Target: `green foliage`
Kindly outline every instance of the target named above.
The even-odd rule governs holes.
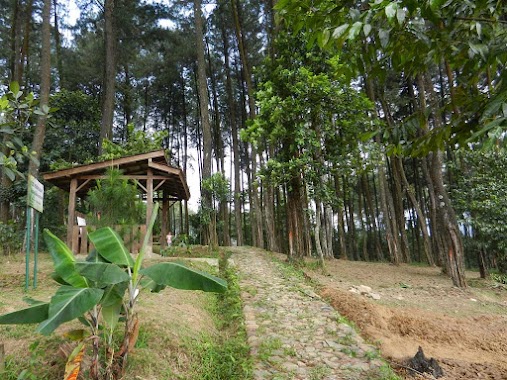
[[[7,223],[0,222],[0,248],[4,255],[8,255],[20,252],[22,247],[23,237],[23,231],[19,229],[19,227],[13,220]]]
[[[215,202],[230,202],[231,192],[229,180],[221,173],[214,173],[211,177],[203,179],[202,184],[203,189],[210,191]]]
[[[140,273],[147,276],[159,285],[170,286],[177,289],[190,290],[201,290],[211,292],[223,292],[225,288],[225,284],[221,279],[200,271],[191,269],[179,263],[165,262],[153,265],[140,271]]]
[[[51,170],[56,170],[70,167],[74,164],[90,161],[97,156],[98,152],[97,140],[99,140],[101,115],[99,102],[97,98],[79,91],[70,91],[63,89],[51,95],[51,105],[56,109],[46,132],[45,144],[43,162],[51,165]],[[65,139],[61,138],[65,135]]]
[[[95,216],[94,225],[100,226],[113,225],[130,225],[140,223],[143,219],[144,211],[142,203],[139,199],[139,193],[136,186],[130,183],[129,180],[120,178],[122,174],[120,170],[111,168],[107,170],[105,179],[97,180],[97,187],[89,191],[88,196],[88,200],[91,209]]]
[[[451,97],[442,98],[442,111],[446,112],[452,107],[452,118],[441,128],[434,129],[425,136],[418,138],[413,134],[409,140],[401,140],[400,148],[413,154],[425,154],[429,151],[444,147],[449,140],[463,144],[486,136],[494,142],[506,128],[506,83],[502,80],[503,68],[496,72],[497,78],[490,78],[496,67],[504,67],[507,60],[507,54],[504,48],[507,38],[507,28],[501,20],[507,9],[506,5],[493,0],[478,2],[453,0],[444,2],[429,0],[421,1],[403,0],[370,2],[366,8],[362,3],[346,4],[330,0],[309,1],[298,0],[294,1],[278,1],[276,6],[282,19],[296,31],[302,31],[309,46],[317,45],[332,50],[338,48],[349,62],[351,73],[366,75],[382,86],[388,84],[392,69],[405,79],[415,79],[417,75],[431,72],[436,66],[444,63],[459,76]],[[413,114],[401,122],[404,129],[413,124],[424,125],[424,120],[418,115]],[[498,79],[498,86],[494,83]]]
[[[12,82],[9,87],[9,91],[0,98],[0,168],[12,182],[16,176],[21,174],[18,170],[18,164],[27,158],[36,159],[29,154],[29,150],[20,138],[22,132],[28,125],[30,117],[33,113],[40,114],[49,113],[49,109],[42,110],[37,108],[33,93],[26,94],[20,90],[20,85],[16,82]]]
[[[220,276],[227,280],[228,286],[226,291],[218,296],[213,312],[217,324],[221,332],[220,337],[205,336],[200,340],[191,342],[193,354],[198,358],[194,363],[199,363],[193,369],[195,378],[213,380],[242,379],[247,380],[252,378],[252,364],[243,317],[240,287],[236,271],[227,264],[229,254],[225,254],[220,261]]]
[[[164,139],[168,136],[168,132],[166,130],[162,131],[156,131],[151,133],[140,130],[135,130],[134,124],[129,124],[127,127],[127,140],[125,144],[116,144],[106,139],[103,142],[102,148],[104,152],[98,159],[100,161],[108,160],[147,152],[161,149]]]
[[[489,278],[499,284],[507,285],[507,275],[503,274],[499,274],[491,273]]]
[[[261,146],[266,141],[270,146],[279,147],[267,163],[266,170],[262,172],[262,179],[267,180],[274,185],[289,184],[293,178],[302,176],[309,186],[311,194],[330,202],[333,192],[322,179],[326,174],[331,174],[332,164],[340,165],[352,161],[358,154],[358,135],[369,130],[368,113],[372,108],[370,102],[357,91],[349,86],[346,79],[341,73],[344,66],[337,57],[327,55],[318,49],[305,49],[302,35],[291,35],[289,30],[284,30],[277,41],[277,48],[280,52],[279,58],[272,62],[268,61],[261,75],[262,79],[257,94],[259,109],[258,117],[246,130],[242,131],[242,139],[247,139]]]
[[[111,379],[121,377],[121,371],[113,368],[122,368],[126,364],[121,358],[115,359],[112,338],[122,313],[126,317],[123,342],[124,349],[128,353],[131,339],[135,339],[134,335],[137,318],[134,308],[141,290],[159,291],[168,285],[180,289],[188,289],[215,292],[224,292],[227,287],[225,281],[205,273],[188,268],[180,264],[164,263],[169,265],[156,264],[143,270],[142,264],[157,213],[158,207],[155,207],[141,251],[135,261],[132,257],[117,234],[109,227],[97,230],[89,236],[95,247],[85,262],[77,262],[66,245],[48,230],[44,230],[44,237],[54,263],[55,277],[63,284],[56,292],[49,303],[33,301],[31,306],[22,310],[0,316],[0,324],[13,324],[40,323],[36,331],[46,334],[50,334],[63,323],[79,318],[90,327],[90,336],[102,336],[106,354],[106,373],[115,373]],[[98,346],[94,345],[94,362],[98,361],[99,353]],[[102,377],[97,374],[91,377],[96,380]]]
[[[507,227],[505,223],[507,216],[507,205],[505,201],[507,194],[507,155],[502,147],[491,151],[485,152],[481,150],[461,151],[459,156],[460,166],[454,169],[457,180],[456,188],[452,190],[452,194],[455,206],[462,218],[462,223],[469,227],[474,237],[474,249],[483,249],[493,257],[497,257],[497,264],[502,272],[507,271]]]

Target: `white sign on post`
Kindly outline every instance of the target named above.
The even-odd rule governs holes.
[[[28,181],[28,191],[27,202],[28,206],[33,208],[37,211],[43,213],[43,208],[44,188],[43,184],[36,179],[36,178],[29,174]]]

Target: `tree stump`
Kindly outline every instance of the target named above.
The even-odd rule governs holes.
[[[415,370],[415,371],[410,371],[413,376],[416,372],[422,373],[426,373],[430,374],[436,378],[443,377],[444,373],[442,369],[438,363],[434,358],[427,359],[424,354],[422,347],[419,346],[418,350],[414,357],[408,361],[408,368]]]

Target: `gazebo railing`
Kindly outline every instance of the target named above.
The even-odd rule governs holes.
[[[147,229],[145,224],[133,225],[128,226],[120,225],[114,226],[115,231],[119,233],[124,239],[125,246],[134,254],[138,253],[141,247]],[[71,249],[74,254],[87,254],[93,247],[88,237],[88,233],[96,229],[94,226],[82,226],[74,225],[72,229],[72,236]]]

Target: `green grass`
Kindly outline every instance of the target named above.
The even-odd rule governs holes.
[[[344,348],[340,350],[342,351],[341,352],[345,354],[350,357],[354,358],[357,357],[357,352],[349,348]]]
[[[428,263],[426,262],[420,262],[412,261],[414,262],[410,262],[409,265],[415,267],[430,267]]]
[[[311,369],[309,376],[309,380],[319,380],[323,379],[326,376],[330,375],[330,369],[324,366],[320,365],[315,367]]]
[[[46,352],[57,352],[58,346],[62,343],[62,339],[54,335],[50,337],[42,337],[32,342],[29,347],[29,356],[19,357],[20,356],[7,355],[5,359],[5,371],[1,376],[2,380],[51,380],[63,378],[64,359],[58,355],[54,355],[49,358]]]
[[[380,367],[380,376],[377,380],[403,380],[403,378],[402,378],[395,373],[389,364],[386,363]]]
[[[364,355],[369,361],[374,360],[380,358],[380,354],[378,350],[377,349],[373,349],[375,350],[367,351],[364,354]]]
[[[284,355],[294,357],[298,356],[296,350],[292,347],[285,347],[283,350]]]
[[[304,262],[304,267],[310,270],[313,270],[324,269],[323,264],[321,261],[317,260],[311,260],[313,261],[308,261]]]
[[[212,380],[240,379],[245,380],[252,379],[252,364],[250,356],[250,349],[247,343],[247,337],[244,324],[238,279],[235,270],[227,265],[228,254],[220,255],[220,276],[228,282],[228,288],[225,294],[217,295],[210,311],[220,332],[220,336],[203,335],[187,343],[194,360],[189,379]]]
[[[35,325],[6,325],[4,326],[0,326],[0,336],[4,339],[24,339],[24,338],[28,339],[34,335]]]
[[[490,277],[491,280],[499,284],[507,285],[507,276],[506,274],[490,273],[489,277]]]
[[[263,361],[268,361],[273,354],[273,352],[282,348],[282,343],[280,339],[278,338],[268,338],[261,342],[258,352],[258,354],[259,358]]]

